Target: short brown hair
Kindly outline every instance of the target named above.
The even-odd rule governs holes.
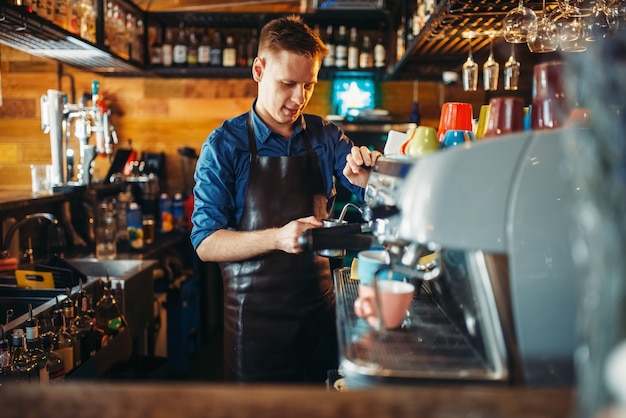
[[[269,21],[261,30],[259,40],[259,57],[264,52],[275,53],[283,50],[321,59],[328,54],[328,50],[323,42],[320,38],[308,25],[304,23],[301,17],[296,15],[290,15]]]

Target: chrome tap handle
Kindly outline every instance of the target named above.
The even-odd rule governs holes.
[[[41,126],[44,133],[47,134],[50,132],[51,128],[50,118],[49,111],[49,100],[48,96],[44,94],[40,98],[41,120]]]

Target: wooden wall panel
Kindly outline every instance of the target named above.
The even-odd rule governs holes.
[[[18,152],[19,148],[18,144],[14,143],[0,143],[0,163],[15,163],[18,158]]]
[[[44,134],[41,128],[41,120],[38,115],[36,118],[10,118],[0,117],[0,143],[11,143],[15,142],[18,146],[25,139],[30,139],[34,138],[43,140],[44,139],[48,140],[48,135]],[[5,99],[6,103],[9,100]]]
[[[25,99],[3,98],[3,103],[1,108],[0,106],[0,118],[20,118],[37,117],[38,115],[39,102],[29,98]]]
[[[3,179],[2,188],[4,190],[31,190],[31,186],[30,169],[29,165],[23,164],[18,165],[16,164],[0,164],[0,179]],[[10,179],[10,181],[6,181],[6,179]]]
[[[208,135],[226,119],[248,111],[256,95],[256,83],[251,79],[224,79],[144,78],[108,77],[78,70],[52,61],[34,57],[0,44],[3,96],[5,104],[0,111],[0,188],[30,188],[29,163],[50,163],[49,136],[41,131],[39,99],[49,89],[59,89],[67,94],[70,102],[75,103],[85,94],[90,94],[92,81],[99,80],[101,94],[111,109],[111,121],[119,137],[117,148],[127,146],[129,139],[137,152],[164,152],[166,157],[168,193],[182,190],[183,181],[178,148],[191,147],[198,152]],[[413,105],[413,81],[392,81],[379,83],[380,96],[379,107],[389,110],[393,120],[408,120]],[[441,83],[419,82],[419,101],[423,124],[437,126],[442,101],[469,97],[457,88],[444,87]],[[305,112],[327,116],[332,110],[332,81],[320,80]],[[69,144],[77,143],[74,138]],[[60,68],[61,78],[57,77]]]

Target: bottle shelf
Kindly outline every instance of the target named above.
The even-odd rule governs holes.
[[[0,42],[35,56],[52,59],[69,64],[77,68],[98,73],[124,73],[128,75],[140,75],[143,69],[139,63],[123,58],[112,52],[103,49],[88,41],[57,26],[26,8],[11,5],[2,0],[0,6]]]
[[[117,53],[108,48],[105,17],[106,11],[104,0],[96,1],[99,13],[96,25],[96,40],[92,43],[46,19],[27,7],[17,6],[7,0],[0,0],[0,42],[33,55],[58,61],[86,71],[113,76],[132,76],[176,78],[251,78],[250,66],[225,67],[221,66],[170,67],[154,66],[149,65],[149,28],[156,26],[162,28],[194,27],[217,29],[238,35],[245,31],[260,30],[266,22],[285,13],[197,13],[143,12],[129,2],[119,2],[145,21],[145,29],[141,35],[146,42],[142,49],[146,64],[136,59],[130,59],[126,53]],[[388,40],[389,15],[386,10],[321,10],[314,13],[300,14],[310,26],[318,26],[323,33],[328,25],[356,27],[360,32],[380,32]],[[318,77],[322,80],[348,76],[357,77],[370,77],[380,81],[388,77],[387,68],[341,70],[323,66]]]

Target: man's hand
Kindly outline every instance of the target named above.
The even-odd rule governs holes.
[[[369,178],[371,168],[375,165],[376,160],[382,155],[379,151],[371,151],[365,146],[355,146],[351,148],[351,153],[347,155],[346,159],[347,161],[343,171],[344,176],[352,183],[361,187],[365,187]]]
[[[292,221],[278,229],[276,239],[276,246],[281,250],[288,253],[295,254],[301,253],[303,250],[298,243],[298,239],[306,230],[322,226],[323,223],[313,216],[309,216],[309,217],[297,219]]]

